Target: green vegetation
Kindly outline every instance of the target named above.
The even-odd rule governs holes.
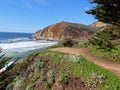
[[[19,67],[21,71],[20,74],[17,75],[16,79],[13,79],[12,83],[8,82],[10,83],[7,88],[9,90],[11,87],[11,89],[16,88],[19,90],[31,90],[38,89],[42,88],[51,89],[57,80],[58,81],[62,84],[66,85],[68,81],[68,77],[72,76],[75,77],[79,77],[83,79],[85,83],[85,87],[90,89],[91,87],[95,89],[96,90],[119,90],[120,88],[120,79],[106,70],[100,68],[91,62],[86,60],[85,58],[81,56],[77,56],[59,52],[54,52],[47,50],[41,50],[43,51],[38,51],[32,54],[24,60],[18,63],[18,65],[13,67],[11,70],[12,72],[17,73],[15,72],[20,70],[19,69]],[[8,73],[12,75],[14,74]],[[14,71],[12,70],[17,70],[15,71]],[[9,77],[10,76],[6,77],[9,78]],[[17,78],[18,76],[19,78]],[[2,86],[2,83],[1,84]]]
[[[56,44],[50,47],[50,48],[54,48],[67,47],[80,48],[85,48],[89,46],[89,42],[87,41],[79,41],[78,39],[66,38],[64,39],[59,41],[58,44]]]
[[[118,0],[91,0],[92,5],[94,3],[97,5],[91,9],[85,12],[89,13],[87,14],[92,14],[94,17],[100,21],[107,23],[110,23],[109,28],[108,26],[102,30],[101,30],[96,33],[91,37],[89,39],[89,43],[93,45],[92,49],[89,51],[93,54],[99,57],[101,57],[111,59],[117,62],[120,62],[120,11],[119,9],[120,5],[120,1]]]
[[[89,46],[89,42],[87,41],[85,42],[79,42],[79,43],[74,45],[73,48],[87,48]]]
[[[43,51],[39,51],[35,52],[24,59],[16,63],[13,63],[6,71],[1,74],[0,75],[0,90],[36,90],[41,90],[48,89],[48,90],[52,89],[55,84],[63,85],[64,86],[71,82],[67,79],[72,76],[74,78],[82,78],[84,85],[84,87],[88,90],[120,90],[120,78],[119,78],[108,71],[104,69],[102,69],[82,56],[77,56],[69,54],[58,52],[54,52],[47,50],[41,50]],[[103,0],[105,1],[99,0],[92,0],[92,3],[97,3],[97,6],[87,12],[87,13],[92,14],[99,20],[113,24],[118,26],[111,27],[100,31],[99,31],[91,37],[89,38],[88,42],[78,43],[77,41],[70,38],[66,38],[63,40],[59,42],[60,43],[51,47],[51,48],[62,47],[77,47],[75,48],[84,47],[88,47],[88,45],[92,44],[93,46],[90,51],[93,54],[103,58],[110,58],[117,62],[120,62],[120,16],[120,12],[119,7],[120,2],[117,0]],[[4,58],[1,55],[0,59],[4,59],[0,61],[0,69],[5,66],[6,62],[11,58]],[[73,26],[77,26],[74,23]],[[110,14],[113,13],[115,14]]]
[[[34,66],[34,67],[35,70],[39,70],[43,67],[44,63],[45,62],[36,62]]]
[[[101,31],[99,31],[92,36],[89,40],[90,43],[94,45],[97,45],[104,49],[109,48],[110,49],[114,48],[114,46],[120,45],[120,39],[119,41],[120,37],[120,28],[118,27],[114,27],[110,28],[107,28]]]
[[[98,32],[95,34],[90,38],[89,39],[89,44],[90,42],[93,46],[90,51],[90,53],[99,57],[110,59],[116,62],[120,62],[120,28],[118,27],[115,27],[111,28],[107,28],[103,30]]]
[[[59,41],[58,44],[56,44],[50,47],[53,48],[66,47],[71,47],[78,44],[78,41],[74,39],[70,38],[66,38],[64,39]]]
[[[73,27],[81,30],[84,31],[88,30],[89,31],[92,33],[96,31],[97,29],[91,26],[87,25],[86,25],[75,23],[65,22],[71,27]]]
[[[120,5],[120,0],[89,0],[92,2],[90,3],[95,3],[96,5],[96,6],[92,8],[93,9],[87,11],[88,14],[92,14],[94,17],[100,21],[101,21],[113,24],[114,25],[120,26],[120,9],[119,11]]]
[[[104,75],[97,75],[96,73],[92,73],[89,78],[86,84],[86,87],[91,88],[89,87],[94,88],[95,88],[99,85],[103,83],[105,79]],[[98,89],[100,88],[101,89],[99,86]]]
[[[51,88],[55,81],[55,77],[54,72],[53,70],[49,70],[47,73],[47,78],[48,76],[47,83],[47,87]]]
[[[28,84],[26,90],[34,90],[34,84],[30,84],[29,86]]]
[[[3,57],[6,55],[4,54],[0,56],[0,69],[2,69],[7,63],[11,58],[12,60],[12,57]]]
[[[106,49],[108,48],[104,49],[99,46],[95,46],[91,48],[90,53],[99,57],[106,58],[104,59],[109,59],[116,62],[120,63],[120,45],[116,46],[112,49],[108,49],[110,48]]]
[[[116,90],[114,89],[118,90],[118,87],[120,90],[120,85],[117,83],[120,83],[120,79],[119,79],[115,76],[111,74],[111,73],[106,70],[102,69],[95,65],[91,62],[87,61],[85,58],[81,58],[82,62],[81,60],[81,63],[70,63],[69,68],[70,68],[70,72],[76,76],[77,77],[81,77],[85,79],[83,80],[85,80],[90,83],[86,83],[88,84],[92,83],[88,81],[91,81],[90,77],[91,79],[91,74],[95,74],[96,75],[95,78],[98,78],[98,79],[98,81],[94,81],[98,84],[99,84],[99,85],[95,87],[99,89],[97,90],[101,90],[98,88],[103,88],[103,90]],[[100,80],[102,80],[102,83],[99,83],[99,81]],[[100,77],[100,79],[97,77],[101,76]],[[92,81],[94,79],[93,77]],[[112,84],[115,83],[114,85]]]
[[[9,83],[10,83],[14,80],[16,76],[18,76],[25,71],[22,70],[26,70],[25,67],[27,64],[28,63],[29,64],[25,59],[19,62],[16,62],[20,60],[18,59],[20,58],[16,59],[14,63],[8,67],[6,71],[1,73],[0,74],[0,90],[5,90]],[[28,58],[27,56],[26,59]]]
[[[90,10],[87,11],[88,14],[91,14],[100,21],[106,22],[112,24],[111,26],[106,28],[103,30],[99,31],[92,36],[89,40],[90,44],[94,45],[93,46],[93,48],[89,51],[93,54],[100,57],[112,59],[117,62],[120,62],[120,45],[119,47],[120,43],[120,11],[119,9],[120,5],[120,1],[118,0],[103,0],[105,1],[99,0],[92,0],[91,3],[96,3],[96,6]]]
[[[71,39],[73,38],[65,38],[64,40],[60,41],[61,44],[66,47],[71,47],[79,42],[76,42],[78,41]]]
[[[63,69],[61,69],[59,73],[59,77],[58,78],[59,82],[64,83],[64,84],[67,83],[67,75],[65,70]]]
[[[54,48],[65,47],[61,44],[56,44],[52,46],[49,48]]]

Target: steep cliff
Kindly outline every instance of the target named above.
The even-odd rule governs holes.
[[[44,29],[37,31],[32,37],[33,39],[37,39],[37,40],[41,39],[54,40],[60,40],[66,38],[66,37],[70,37],[76,39],[86,39],[95,32],[96,28],[93,28],[92,26],[75,23],[65,22],[59,22],[61,23],[57,23],[44,28]]]

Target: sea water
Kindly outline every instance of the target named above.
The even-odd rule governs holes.
[[[57,42],[53,42],[44,40],[38,40],[40,41],[33,40],[28,37],[31,37],[32,35],[32,33],[18,33],[4,32],[0,32],[0,46],[2,49],[2,53],[0,53],[1,54],[5,53],[6,57],[7,56],[22,57],[29,54],[30,53],[34,51],[39,49],[43,49],[48,47],[56,43]]]
[[[2,53],[0,53],[0,56],[4,54],[5,54],[5,57],[14,57],[10,60],[9,61],[5,66],[6,67],[3,67],[0,71],[1,72],[5,71],[7,67],[13,63],[17,58],[22,58],[39,49],[39,50],[44,49],[50,46],[51,46],[57,42],[48,41],[44,40],[38,40],[40,41],[33,40],[28,37],[31,37],[32,35],[32,33],[18,33],[4,32],[0,32],[0,48],[2,48]]]

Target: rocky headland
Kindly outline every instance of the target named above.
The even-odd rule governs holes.
[[[41,30],[39,30],[33,34],[32,39],[41,40],[41,39],[50,40],[61,40],[68,37],[75,39],[85,40],[97,30],[97,28],[90,25],[86,25],[75,23],[66,22],[62,21],[63,22],[55,23],[57,24],[50,25],[46,27]]]

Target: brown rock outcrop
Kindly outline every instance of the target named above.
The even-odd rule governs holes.
[[[108,26],[109,25],[105,23],[100,21],[98,21],[92,24],[89,25],[97,28],[104,28]]]
[[[59,22],[61,23],[57,23],[53,25],[51,25],[49,26],[44,28],[44,29],[37,31],[32,37],[33,39],[37,39],[37,40],[41,39],[54,40],[59,40],[63,39],[67,37],[70,37],[74,39],[86,39],[95,32],[96,28],[91,27],[93,26],[79,24],[75,23],[63,22]]]

